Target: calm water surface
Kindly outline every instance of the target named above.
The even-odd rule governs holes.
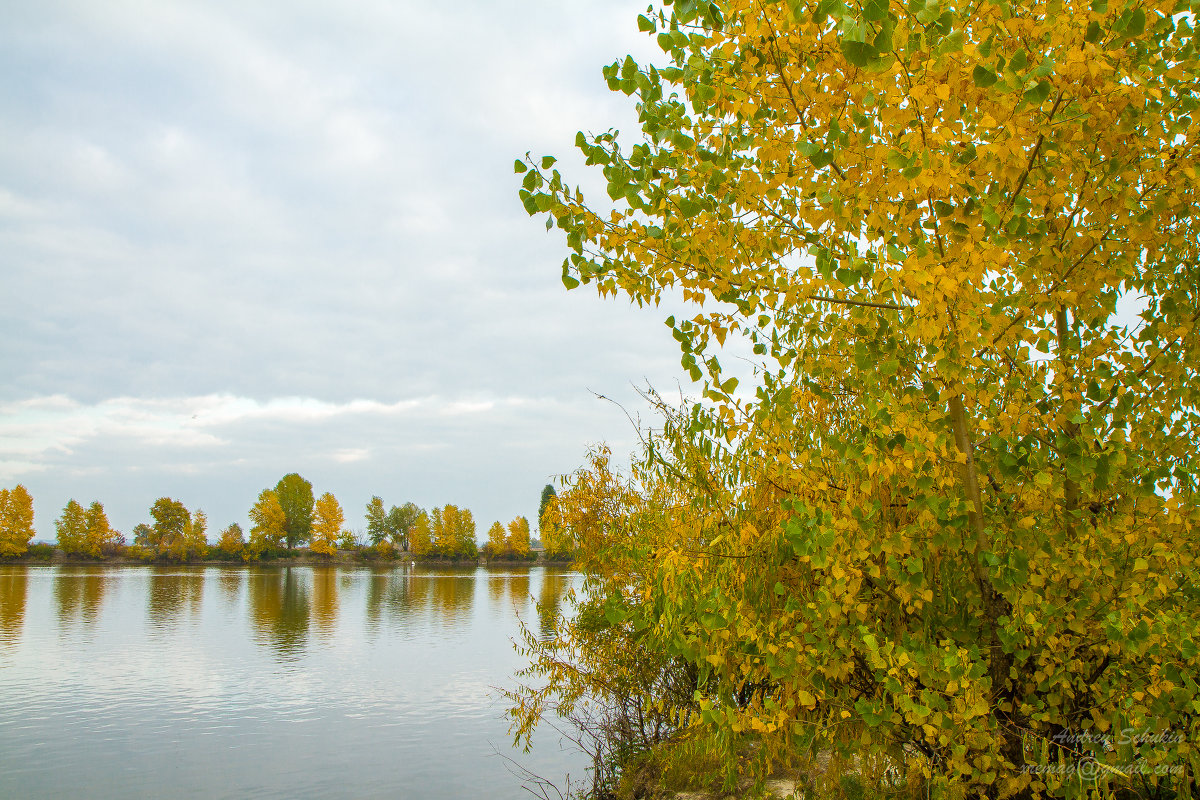
[[[523,661],[511,648],[522,620],[535,629],[544,624],[534,600],[554,606],[579,576],[547,569],[449,571],[320,567],[182,568],[0,565],[0,798],[260,797],[449,798],[529,798],[507,757],[545,778],[582,777],[583,760],[547,733],[528,756],[512,750],[496,687],[510,686]]]

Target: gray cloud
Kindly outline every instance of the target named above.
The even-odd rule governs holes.
[[[220,521],[241,519],[257,491],[294,469],[343,498],[351,523],[368,497],[471,505],[480,520],[533,512],[542,483],[579,462],[588,441],[632,441],[623,414],[587,394],[588,387],[636,405],[629,383],[674,384],[679,358],[657,312],[563,290],[558,280],[562,241],[525,216],[517,201],[512,159],[528,150],[559,155],[571,176],[596,187],[570,150],[576,129],[636,128],[631,102],[606,92],[599,68],[624,54],[653,55],[653,42],[636,32],[637,5],[590,0],[576,3],[478,2],[442,7],[395,2],[256,4],[179,2],[39,3],[7,8],[0,36],[0,365],[0,481],[24,481],[35,494],[43,536],[67,497],[102,499],[126,529],[142,519],[155,496],[173,493]],[[451,412],[484,403],[475,414]]]

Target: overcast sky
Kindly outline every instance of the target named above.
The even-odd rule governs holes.
[[[542,485],[581,464],[589,444],[606,440],[622,455],[634,449],[635,436],[622,410],[591,395],[599,391],[637,410],[633,383],[674,389],[681,371],[663,310],[643,310],[560,285],[564,243],[521,209],[511,162],[528,151],[558,155],[569,177],[602,187],[573,156],[574,132],[637,128],[632,99],[607,91],[600,69],[625,54],[662,61],[652,40],[636,30],[640,4],[618,0],[472,0],[446,5],[393,0],[342,2],[0,1],[0,486],[26,485],[34,496],[38,538],[52,540],[55,519],[68,499],[104,502],[112,523],[128,535],[160,495],[208,513],[211,535],[245,516],[258,493],[294,470],[342,501],[350,528],[362,529],[363,506],[376,493],[389,504],[458,505],[473,509],[483,539],[490,521],[535,515]]]

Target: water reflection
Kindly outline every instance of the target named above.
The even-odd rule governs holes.
[[[271,647],[280,661],[289,663],[297,660],[303,652],[307,637],[310,615],[310,605],[308,587],[297,569],[286,567],[281,570],[268,569],[251,573],[247,580],[249,614],[256,640]]]
[[[487,579],[489,603],[494,615],[501,613],[507,609],[507,593],[510,576],[503,574],[498,575],[489,575]]]
[[[587,761],[566,760],[552,733],[528,758],[506,748],[508,726],[491,686],[510,686],[523,660],[508,643],[521,637],[514,606],[539,635],[529,593],[553,604],[580,576],[546,575],[541,567],[491,571],[345,565],[335,570],[293,565],[179,566],[64,564],[51,566],[0,565],[0,798],[16,797],[287,797],[316,800],[344,795],[452,800],[463,797],[515,800],[529,795],[507,771],[508,753],[541,775],[579,774]]]
[[[430,611],[437,620],[447,627],[455,627],[470,615],[474,599],[475,577],[473,573],[444,573],[418,577],[415,584],[424,584],[429,587]]]
[[[184,618],[193,619],[199,617],[203,600],[204,574],[202,570],[181,571],[177,569],[154,568],[149,579],[148,604],[148,613],[152,628],[165,630],[181,622]]]
[[[245,582],[245,572],[241,570],[231,570],[221,569],[217,579],[217,583],[222,596],[228,607],[236,608],[240,602],[243,586]]]
[[[530,596],[531,577],[527,570],[510,576],[510,598],[511,606],[504,609],[505,614],[514,612],[522,613],[527,606]]]
[[[373,569],[368,578],[366,598],[366,623],[369,632],[373,634],[379,631],[381,622],[386,619],[403,624],[413,604],[413,583],[407,570],[400,572],[387,569]]]
[[[26,567],[22,566],[0,568],[0,577],[0,644],[9,644],[15,642],[20,638],[23,626],[27,589]]]
[[[541,587],[537,606],[540,632],[543,640],[553,637],[555,622],[562,610],[562,602],[571,582],[571,575],[544,569],[542,577]]]
[[[322,566],[313,567],[313,617],[318,633],[327,639],[332,633],[336,626],[338,611],[338,583],[339,571],[336,566]]]
[[[60,624],[66,625],[74,622],[93,623],[98,617],[102,606],[108,574],[86,566],[64,566],[58,570],[54,582],[54,591]]]

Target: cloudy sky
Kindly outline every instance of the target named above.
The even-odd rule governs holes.
[[[468,0],[446,6],[398,0],[235,2],[0,0],[0,487],[24,483],[34,496],[39,539],[53,539],[53,521],[69,498],[103,501],[113,524],[128,534],[164,494],[208,513],[212,533],[245,517],[258,492],[295,470],[342,501],[351,528],[363,528],[362,508],[371,496],[428,507],[452,502],[473,509],[482,534],[491,520],[534,515],[542,485],[580,464],[589,444],[608,440],[619,454],[632,451],[636,437],[622,410],[593,396],[598,391],[637,411],[636,383],[674,390],[680,371],[663,310],[642,310],[560,286],[563,241],[524,214],[512,161],[527,151],[557,154],[571,178],[598,187],[571,152],[575,132],[637,127],[631,99],[607,92],[600,69],[625,54],[661,60],[653,41],[636,30],[641,4],[618,0]]]

